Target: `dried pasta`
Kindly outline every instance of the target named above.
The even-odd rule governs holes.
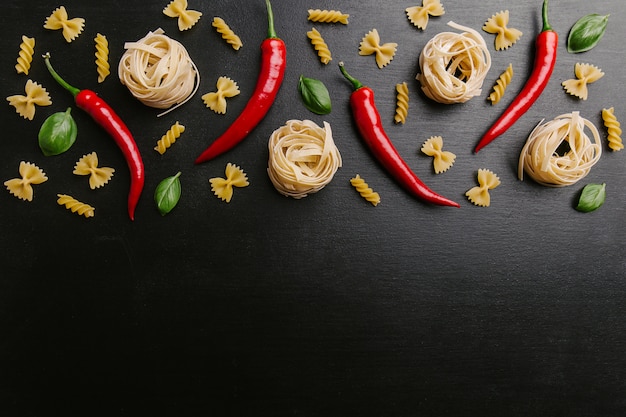
[[[211,188],[214,194],[222,200],[228,203],[231,201],[233,194],[233,187],[245,187],[249,185],[247,176],[243,170],[238,166],[228,162],[225,169],[225,174],[226,178],[220,178],[218,177],[210,179]]]
[[[372,205],[376,206],[381,202],[380,196],[376,191],[375,193],[364,180],[358,174],[350,180],[351,185],[355,188],[364,199],[372,204]]]
[[[226,42],[231,45],[234,50],[239,50],[243,45],[243,44],[240,38],[226,23],[222,18],[218,17],[214,17],[212,25]]]
[[[312,30],[307,32],[307,36],[311,41],[312,44],[317,52],[318,56],[323,64],[328,64],[332,59],[331,51],[318,30],[312,27]]]
[[[593,65],[584,63],[575,63],[575,72],[576,78],[563,81],[562,84],[566,92],[583,100],[588,99],[588,89],[587,85],[592,83],[598,80],[604,76],[604,73],[597,67]]]
[[[166,150],[172,146],[185,130],[185,126],[176,121],[170,128],[157,142],[155,149],[159,154],[163,155],[166,151]]]
[[[365,56],[374,54],[378,67],[382,68],[389,64],[393,59],[397,50],[398,44],[391,42],[380,45],[380,37],[377,29],[373,29],[364,36],[360,44],[359,55]]]
[[[329,184],[337,170],[342,164],[341,155],[333,140],[331,126],[326,121],[323,128],[309,120],[288,120],[286,124],[275,130],[270,137],[268,145],[269,150],[268,171],[269,178],[277,191],[285,196],[300,199],[308,195],[319,191]]]
[[[178,27],[181,32],[189,29],[197,23],[202,15],[201,12],[193,10],[187,10],[188,4],[187,0],[172,0],[163,10],[163,14],[169,17],[178,18]]]
[[[71,211],[87,218],[94,217],[95,213],[95,208],[68,195],[64,194],[57,194],[57,204],[63,206],[67,209]]]
[[[32,185],[40,184],[48,180],[47,176],[41,168],[29,162],[21,161],[19,167],[20,178],[16,178],[5,181],[4,184],[9,192],[17,198],[27,201],[32,201],[34,194]]]
[[[602,117],[604,125],[607,131],[607,136],[608,144],[609,148],[613,151],[618,151],[624,148],[624,145],[621,137],[622,131],[620,124],[615,115],[614,110],[614,106],[610,108],[602,110]]]
[[[500,75],[493,88],[492,93],[488,97],[488,99],[491,103],[493,105],[497,104],[503,96],[506,89],[510,83],[514,74],[513,67],[510,63],[506,70]]]
[[[35,42],[35,38],[31,38],[24,35],[22,35],[22,41],[20,45],[20,49],[15,67],[18,74],[22,73],[28,75],[31,65],[34,52]]]
[[[482,28],[485,32],[496,35],[495,41],[495,50],[502,50],[507,49],[517,42],[522,35],[520,30],[508,27],[509,21],[509,11],[507,10],[495,14],[490,18],[487,21]]]
[[[348,24],[349,15],[341,12],[342,11],[334,10],[308,9],[308,21],[327,23],[340,23],[346,25]]]
[[[228,77],[223,76],[218,78],[216,85],[218,91],[205,94],[201,97],[206,106],[218,114],[226,114],[227,106],[226,98],[231,98],[241,94],[237,83]]]
[[[98,33],[94,39],[96,49],[95,56],[96,60],[95,61],[96,66],[98,75],[98,83],[102,83],[110,73],[110,66],[108,60],[109,54],[109,50],[108,41],[105,35]]]
[[[420,150],[425,154],[433,157],[433,166],[436,174],[438,174],[447,171],[454,163],[457,156],[453,153],[448,151],[443,151],[443,138],[440,136],[433,136],[426,141]]]
[[[85,155],[78,160],[74,167],[73,174],[82,176],[89,175],[89,185],[92,190],[106,185],[112,177],[115,171],[113,168],[107,167],[98,167],[98,157],[95,151]]]
[[[466,192],[466,195],[471,202],[477,206],[486,207],[490,206],[491,197],[489,191],[497,187],[501,182],[498,176],[488,169],[479,169],[478,171],[477,178],[479,185],[472,188]]]
[[[418,28],[425,30],[429,20],[429,16],[440,16],[446,13],[440,1],[441,0],[423,0],[422,6],[418,6],[408,7],[405,11],[410,22]]]
[[[544,124],[539,124],[530,134],[521,152],[518,167],[518,177],[522,181],[524,172],[539,184],[551,187],[560,187],[572,185],[585,177],[599,160],[602,153],[602,146],[598,130],[592,122],[580,116],[579,112],[575,111],[568,114],[563,114]],[[585,131],[586,127],[590,131],[593,138],[593,142]],[[567,150],[562,152],[563,146],[567,144]]]
[[[81,34],[84,29],[85,19],[81,18],[75,18],[69,19],[67,12],[64,6],[56,8],[50,16],[45,19],[44,28],[52,30],[62,30],[62,34],[66,41],[69,43],[76,39]]]
[[[449,104],[466,102],[473,97],[480,95],[483,82],[491,66],[491,57],[485,42],[481,35],[471,28],[459,25],[453,22],[448,22],[448,26],[463,32],[462,33],[444,32],[439,33],[426,44],[419,57],[420,72],[415,78],[420,81],[422,89],[426,96],[440,103]]]
[[[35,106],[48,106],[52,104],[49,94],[46,89],[39,84],[29,79],[25,86],[25,91],[26,95],[13,95],[6,98],[9,104],[15,107],[17,113],[24,118],[29,120],[33,120],[35,113]]]
[[[119,62],[118,71],[120,81],[127,87],[133,96],[148,106],[161,109],[170,109],[159,114],[161,116],[177,108],[187,102],[196,92],[200,83],[200,76],[196,66],[183,45],[167,36],[161,28],[153,32],[149,32],[145,37],[135,42],[128,42],[123,46],[126,50]]]
[[[405,124],[408,113],[409,101],[408,86],[406,82],[396,84],[396,108],[394,118],[395,123]]]

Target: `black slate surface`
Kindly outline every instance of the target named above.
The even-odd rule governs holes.
[[[529,132],[541,120],[578,110],[602,130],[600,109],[615,105],[617,118],[625,121],[623,72],[625,11],[619,0],[550,2],[551,23],[560,36],[558,61],[551,82],[534,107],[505,135],[476,155],[472,151],[477,141],[522,86],[532,67],[535,34],[540,30],[540,2],[484,1],[444,2],[446,15],[432,19],[424,32],[412,26],[403,12],[412,2],[274,0],[276,28],[288,47],[288,65],[282,89],[267,117],[240,146],[211,162],[196,166],[193,161],[236,117],[254,88],[267,23],[263,1],[190,1],[189,8],[204,12],[200,22],[188,32],[178,32],[176,21],[161,14],[167,2],[67,0],[64,4],[71,17],[86,18],[86,29],[71,45],[58,32],[43,29],[44,20],[59,4],[35,0],[5,4],[0,39],[0,95],[22,94],[27,78],[45,85],[54,105],[37,109],[35,121],[22,120],[7,103],[0,113],[4,133],[0,145],[0,179],[17,178],[20,160],[43,167],[50,180],[36,187],[33,202],[20,201],[5,191],[0,194],[0,416],[132,416],[155,415],[182,416],[622,416],[626,414],[625,241],[625,152],[611,153],[605,145],[603,157],[580,184],[555,190],[517,179],[517,157]],[[494,51],[492,35],[482,32],[494,59],[481,96],[459,105],[438,105],[421,94],[415,78],[419,53],[426,42],[452,21],[478,30],[493,13],[509,9],[511,24],[525,34],[507,51]],[[201,73],[199,93],[187,105],[163,117],[133,99],[114,71],[126,43],[160,27],[185,45]],[[135,135],[146,165],[146,186],[133,223],[125,212],[129,175],[121,153],[107,135],[81,110],[72,111],[80,129],[77,143],[63,156],[43,157],[36,142],[39,126],[48,115],[74,105],[71,97],[51,80],[39,55],[50,50],[56,70],[73,85],[95,90],[118,111]],[[285,120],[306,118],[331,124],[344,164],[325,190],[298,201],[277,194],[267,176],[267,139]],[[348,110],[350,87],[337,68],[343,60],[351,73],[374,90],[387,132],[412,169],[436,191],[461,203],[461,209],[432,207],[406,194],[373,159],[360,141]],[[577,56],[565,52],[567,30],[578,18],[589,13],[611,14],[607,34],[594,50]],[[334,110],[322,117],[306,111],[296,89],[300,74],[322,80],[330,90]],[[229,205],[213,196],[207,178],[222,176],[227,162],[239,164],[248,174],[250,186],[236,191]],[[593,63],[607,74],[591,86],[587,102],[568,96],[559,84],[572,77],[576,62]],[[102,189],[90,191],[86,178],[71,174],[76,160],[95,150],[102,165],[117,169],[112,181]],[[387,67],[378,70],[372,57],[358,56],[360,38],[376,27],[383,42],[397,42],[399,52]],[[215,89],[216,79],[224,74],[238,81],[242,95],[229,100],[226,116],[206,110],[199,96]],[[151,199],[158,181],[181,170],[182,199],[173,212],[162,218]],[[475,185],[478,168],[493,169],[503,183],[493,191],[491,208],[474,207],[463,194]],[[446,149],[458,154],[455,165],[445,174],[434,175],[430,159],[419,152],[422,143],[432,135],[443,135]],[[113,73],[102,85],[96,82],[93,38],[99,31],[109,38]],[[573,210],[583,185],[607,183],[607,203],[587,215]],[[28,77],[13,70],[22,34],[36,37],[36,57]],[[494,107],[484,99],[500,74],[512,62],[517,72],[502,103]],[[56,205],[56,193],[67,193],[96,207],[96,217],[86,220]],[[307,22],[308,8],[339,9],[351,15],[348,26]],[[409,82],[410,108],[406,125],[394,125],[395,83]],[[221,16],[241,37],[245,46],[235,53],[210,26],[213,16]],[[334,56],[329,66],[321,65],[305,33],[313,27],[321,31]],[[382,196],[381,205],[372,207],[353,190],[348,180],[358,173]],[[153,150],[157,140],[177,120],[188,130],[162,157]]]

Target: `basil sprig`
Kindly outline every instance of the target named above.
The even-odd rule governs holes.
[[[318,80],[301,76],[298,84],[298,88],[306,108],[312,112],[321,115],[329,114],[332,110],[330,95],[324,83]]]
[[[605,183],[601,184],[589,184],[584,187],[581,194],[576,210],[583,212],[590,212],[595,210],[602,206],[605,200],[606,196],[606,184]]]
[[[165,178],[157,185],[154,195],[154,199],[158,209],[162,216],[164,216],[174,209],[180,199],[181,193],[181,184],[179,178],[182,172],[178,172],[176,175]]]
[[[602,38],[606,30],[608,22],[609,15],[589,14],[579,19],[572,27],[568,36],[567,45],[568,52],[573,53],[578,53],[588,51],[597,45]]]
[[[71,107],[64,112],[54,113],[45,120],[40,129],[38,136],[39,145],[44,155],[49,156],[58,155],[67,151],[75,142],[77,135],[77,126],[71,114]]]

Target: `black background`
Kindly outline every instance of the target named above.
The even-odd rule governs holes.
[[[34,121],[23,120],[7,102],[0,115],[4,133],[0,142],[0,178],[17,178],[20,160],[38,164],[50,179],[37,187],[31,203],[0,192],[0,416],[158,416],[626,416],[625,240],[626,198],[625,152],[605,153],[583,182],[557,190],[517,179],[517,158],[527,135],[539,121],[578,110],[603,132],[600,109],[615,106],[618,120],[625,120],[623,68],[626,15],[620,1],[552,1],[550,7],[551,24],[560,35],[559,56],[551,82],[535,106],[508,132],[475,156],[473,146],[524,83],[532,66],[535,34],[540,30],[540,1],[448,1],[445,16],[432,19],[424,32],[411,25],[403,10],[414,2],[273,0],[277,31],[287,44],[288,65],[282,89],[267,117],[238,148],[198,167],[193,161],[237,116],[254,88],[267,21],[264,1],[190,1],[189,8],[204,12],[200,22],[189,31],[179,33],[175,20],[161,14],[166,3],[133,0],[65,1],[69,16],[86,18],[85,31],[69,45],[59,32],[43,29],[44,20],[59,4],[35,0],[4,4],[0,41],[1,96],[22,94],[27,78],[45,85],[54,105],[37,109]],[[494,59],[481,96],[459,105],[439,105],[424,97],[415,78],[420,50],[450,20],[479,30],[492,14],[509,9],[511,24],[525,33],[509,51],[494,51],[492,35],[482,32]],[[202,75],[198,94],[182,108],[163,117],[136,101],[115,75],[124,42],[137,40],[158,27],[185,45]],[[330,122],[344,165],[325,189],[300,201],[276,193],[266,174],[268,136],[289,118]],[[358,137],[347,106],[351,89],[337,68],[341,60],[355,77],[374,89],[386,131],[414,171],[436,191],[461,203],[461,209],[428,206],[404,192],[374,161]],[[127,217],[128,169],[116,145],[49,76],[39,55],[50,50],[56,70],[72,85],[95,90],[117,110],[134,134],[143,155],[147,180],[133,223]],[[37,146],[37,131],[47,115],[72,107],[80,133],[73,147],[62,156],[44,157]],[[564,46],[568,30],[579,17],[589,13],[611,14],[606,36],[594,50],[580,55],[568,54]],[[334,111],[325,117],[306,111],[296,89],[300,74],[322,80],[330,90]],[[238,164],[247,172],[251,186],[237,190],[229,205],[212,195],[208,178],[222,176],[227,162]],[[587,102],[566,95],[560,83],[574,76],[575,62],[593,63],[607,74],[591,87]],[[77,159],[95,150],[102,165],[117,169],[106,187],[90,191],[86,178],[71,174]],[[379,70],[372,56],[358,56],[359,40],[376,27],[383,42],[398,42],[398,53],[388,66]],[[183,190],[179,206],[162,218],[151,198],[158,181],[179,171]],[[463,194],[475,184],[478,168],[492,169],[502,179],[489,208],[474,207]],[[216,115],[199,100],[225,74],[239,83],[241,95],[229,100],[226,115]],[[422,143],[432,135],[443,135],[445,149],[457,153],[456,163],[448,172],[435,176],[430,158],[418,152]],[[573,209],[584,184],[605,182],[608,196],[601,209],[585,215]],[[93,40],[98,31],[109,38],[112,75],[98,85]],[[36,37],[36,53],[29,76],[15,73],[14,67],[22,34]],[[67,193],[96,207],[96,217],[87,220],[55,204],[57,193]],[[351,15],[348,26],[307,22],[308,8],[339,9]],[[516,73],[502,103],[493,106],[485,100],[497,77],[512,62]],[[408,81],[411,101],[406,125],[394,125],[395,83]],[[213,16],[221,16],[243,40],[243,49],[235,51],[210,27]],[[333,62],[322,66],[305,34],[316,26],[333,52]],[[176,120],[188,129],[162,157],[152,147]],[[376,208],[361,198],[348,183],[357,172],[382,196]]]

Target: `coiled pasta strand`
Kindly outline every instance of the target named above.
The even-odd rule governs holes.
[[[27,75],[30,69],[34,51],[35,42],[35,38],[30,38],[22,34],[22,41],[20,45],[20,49],[15,67],[18,74],[23,73]]]
[[[368,201],[375,206],[380,203],[380,195],[372,190],[366,182],[361,178],[358,173],[355,177],[350,180],[351,185],[355,188],[364,199]]]
[[[327,23],[339,23],[347,25],[348,23],[349,14],[345,14],[340,11],[335,10],[308,9],[308,21]]]
[[[98,83],[102,83],[110,73],[110,66],[108,61],[109,51],[108,41],[105,35],[98,33],[94,39],[96,49],[95,56],[96,58],[95,63],[97,68],[98,78]]]
[[[514,73],[512,65],[510,63],[506,70],[501,74],[493,88],[493,92],[489,95],[487,99],[494,105],[500,101],[512,79]]]
[[[162,137],[157,143],[157,145],[154,149],[162,155],[165,153],[168,148],[172,146],[176,141],[185,130],[185,126],[181,125],[177,120],[176,122]]]
[[[73,212],[88,218],[90,217],[94,217],[95,213],[95,208],[85,203],[81,202],[74,198],[68,195],[62,194],[57,194],[58,199],[57,202],[60,205],[65,206],[65,208]]]
[[[307,32],[307,36],[316,50],[321,62],[324,64],[328,64],[332,59],[331,53],[329,48],[320,33],[314,27],[311,31]]]
[[[394,119],[395,123],[400,123],[404,124],[408,113],[409,98],[408,91],[408,86],[406,82],[396,84],[396,93],[397,91],[396,100],[396,109]]]
[[[243,44],[239,36],[237,36],[233,30],[229,27],[223,19],[219,17],[215,17],[213,20],[212,26],[216,28],[217,32],[221,35],[224,40],[234,48],[232,49],[239,50],[243,45]]]
[[[622,131],[620,124],[616,117],[614,113],[614,107],[602,110],[602,118],[606,129],[608,134],[607,139],[609,148],[613,151],[618,151],[624,148],[624,145],[621,137]]]

